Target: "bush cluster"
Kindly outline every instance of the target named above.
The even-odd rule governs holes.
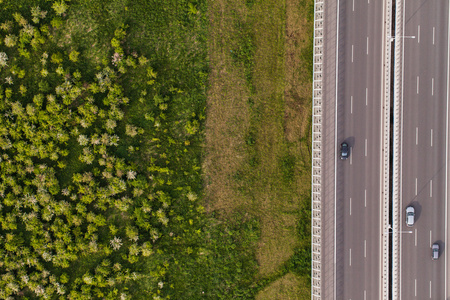
[[[156,298],[160,297],[167,286],[164,281],[168,266],[164,257],[166,250],[161,245],[161,240],[178,241],[198,230],[198,217],[204,210],[198,203],[197,187],[191,187],[188,182],[198,182],[199,168],[195,158],[188,158],[190,150],[199,138],[202,116],[190,107],[174,112],[171,104],[184,96],[184,92],[174,87],[170,90],[164,89],[150,60],[127,46],[127,28],[125,24],[116,28],[109,45],[103,45],[108,58],[95,65],[86,64],[90,59],[79,45],[61,40],[68,34],[64,25],[68,4],[63,1],[55,1],[49,11],[34,5],[27,14],[15,13],[0,25],[0,292],[0,299],[24,297],[48,299],[132,299],[131,288],[141,282],[146,282],[146,289],[138,292]],[[141,106],[143,114],[138,118],[132,117],[130,112]],[[183,180],[183,176],[194,179]]]

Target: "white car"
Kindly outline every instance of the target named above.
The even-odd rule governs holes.
[[[435,243],[432,246],[432,257],[431,255],[432,260],[437,260],[439,257],[439,244]]]
[[[414,207],[410,206],[409,205],[406,209],[406,224],[408,227],[412,227],[414,225],[415,217],[415,212]]]

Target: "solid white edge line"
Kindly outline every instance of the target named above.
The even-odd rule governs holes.
[[[448,26],[448,35],[447,46],[448,50],[447,63],[447,92],[446,115],[446,149],[445,153],[446,157],[445,171],[446,169],[445,176],[445,207],[445,245],[448,245],[447,240],[447,226],[448,212],[447,208],[448,196],[448,117],[449,109],[448,105],[449,99],[449,72],[450,67],[449,63],[450,57],[450,19],[449,21],[450,15],[450,5],[448,5],[448,20],[447,18]],[[444,295],[446,299],[448,298],[447,291],[447,284],[448,286],[447,277],[448,270],[447,259],[447,255],[448,249],[444,255],[444,263],[446,271],[444,275]]]
[[[338,97],[338,85],[339,53],[339,18],[340,2],[341,1],[337,0],[336,21],[337,30],[336,37],[336,72],[335,77],[336,75],[335,106],[335,153],[334,151],[335,161],[334,196],[334,254],[333,258],[334,262],[334,272],[333,277],[334,285],[333,292],[334,296],[334,300],[336,300],[337,294],[336,288],[337,277],[337,273],[336,268],[337,264],[336,253],[336,244],[337,246],[336,237],[336,219],[337,201],[336,197],[337,197],[336,193],[337,173],[336,175],[337,167],[337,119]]]
[[[399,197],[400,207],[403,207],[402,200],[403,200],[402,195],[402,167],[403,157],[402,153],[403,145],[403,108],[404,76],[404,39],[402,45],[402,61],[401,65],[402,69],[401,76],[402,76],[401,81],[401,99],[399,99],[401,104],[401,122],[400,127],[401,125],[400,132],[400,149],[399,154],[400,152],[399,174]],[[400,274],[398,282],[399,286],[399,299],[401,299],[402,293],[402,261],[401,255],[402,251],[402,236],[400,233],[399,237],[400,241],[399,245],[400,249],[399,254],[400,257],[398,262],[399,266],[399,272]],[[403,17],[402,21],[403,21],[402,28],[402,36],[406,35],[405,34],[405,18]],[[403,16],[405,15],[405,11],[406,3],[407,2],[403,1]],[[402,210],[400,210],[400,216],[402,216]]]
[[[380,166],[380,170],[383,170],[380,174],[380,192],[379,211],[379,228],[380,232],[379,237],[379,270],[381,279],[384,275],[385,269],[384,259],[389,259],[388,257],[384,258],[384,242],[385,240],[383,230],[384,232],[384,220],[385,222],[384,206],[385,204],[383,195],[387,195],[383,193],[383,191],[388,193],[388,191],[384,191],[384,173],[385,175],[384,168],[384,142],[380,142],[380,161],[379,159]],[[385,77],[386,73],[383,67],[380,76],[382,98],[385,101],[380,101],[380,120],[385,121],[385,112],[384,108],[385,102],[386,88],[391,88],[385,86]],[[388,46],[392,46],[388,40],[387,42],[386,31],[386,26],[383,26],[382,35],[382,45],[384,45],[382,48],[382,62],[386,62],[386,51],[384,51],[384,47]],[[389,280],[389,278],[379,280],[379,296],[383,295],[384,287],[385,287],[384,282]],[[381,7],[383,8],[383,12],[382,16],[383,20],[382,24],[386,24],[386,7],[389,1],[383,1],[385,4]],[[381,122],[382,126],[380,128],[380,141],[382,141],[385,136],[383,131],[385,123]],[[390,63],[388,66],[391,67]],[[391,18],[388,19],[392,20]],[[389,233],[388,236],[389,239]]]

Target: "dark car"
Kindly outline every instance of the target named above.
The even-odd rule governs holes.
[[[346,160],[349,156],[349,147],[347,143],[345,142],[343,142],[340,147],[340,157],[342,160]]]

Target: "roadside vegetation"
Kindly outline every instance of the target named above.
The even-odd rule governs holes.
[[[261,1],[253,0],[153,0],[139,1],[117,0],[0,0],[0,299],[309,299],[310,253],[310,161],[309,144],[312,44],[312,0]]]
[[[211,2],[209,7],[210,29],[209,51],[211,71],[209,79],[210,87],[208,91],[206,127],[206,154],[204,162],[206,210],[219,214],[218,218],[237,225],[241,220],[235,217],[236,212],[244,213],[246,217],[259,225],[260,235],[253,253],[259,266],[254,280],[258,287],[255,293],[257,299],[310,299],[310,133],[313,1],[243,1],[223,0]]]

